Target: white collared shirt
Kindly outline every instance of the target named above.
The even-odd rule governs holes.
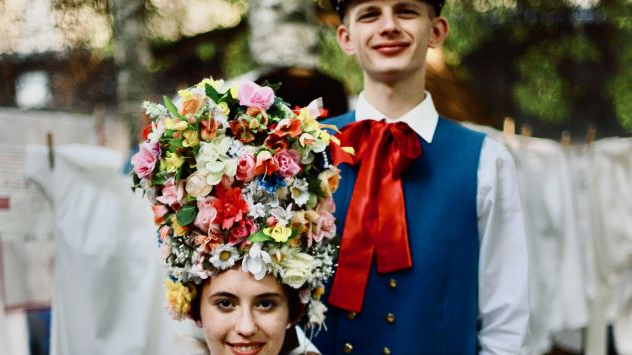
[[[477,203],[478,226],[480,242],[480,252],[478,277],[479,293],[479,317],[482,323],[482,328],[479,332],[479,341],[482,348],[479,355],[524,354],[529,318],[528,275],[528,263],[524,221],[516,170],[513,159],[504,146],[486,137],[483,142],[478,168]],[[364,119],[384,119],[388,122],[405,122],[428,143],[432,142],[439,118],[430,94],[426,92],[424,100],[411,110],[398,119],[392,119],[381,113],[367,101],[363,93],[360,94],[356,106],[356,121]]]

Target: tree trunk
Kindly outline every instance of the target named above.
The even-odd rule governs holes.
[[[142,103],[151,92],[152,86],[151,78],[148,71],[148,67],[151,60],[151,54],[149,48],[149,42],[145,34],[144,18],[145,14],[145,4],[143,0],[110,0],[110,7],[113,18],[114,60],[117,67],[117,118],[123,121],[129,130],[132,145],[140,139],[140,131],[139,126],[142,121]]]

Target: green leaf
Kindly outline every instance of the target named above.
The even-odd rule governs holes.
[[[173,116],[186,121],[186,120],[183,116],[179,114],[177,109],[176,107],[168,96],[164,95],[163,96],[163,100],[165,105],[170,112]]]
[[[158,172],[153,179],[154,186],[155,185],[164,185],[165,181],[166,183],[167,178],[165,175],[166,172]]]
[[[259,230],[254,234],[248,237],[248,240],[251,242],[262,242],[269,241],[273,240],[273,238],[263,233],[263,231]]]
[[[197,214],[197,207],[193,205],[187,205],[178,210],[176,214],[177,222],[182,226],[186,226],[192,223],[194,220]]]
[[[219,103],[220,94],[217,91],[214,87],[207,83],[206,85],[205,83],[205,91],[207,96],[212,99],[215,103]]]
[[[171,139],[173,140],[169,140],[168,143],[169,145],[177,147],[182,149],[186,149],[185,148],[182,144],[182,139]]]

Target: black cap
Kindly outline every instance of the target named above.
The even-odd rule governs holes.
[[[332,6],[339,15],[342,20],[347,6],[352,0],[330,0]],[[437,15],[440,15],[442,9],[445,3],[445,0],[421,0],[428,3],[434,6],[435,11]]]

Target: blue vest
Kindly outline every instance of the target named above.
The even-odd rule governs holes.
[[[431,145],[420,138],[422,153],[403,176],[403,181],[409,237],[413,265],[411,269],[385,274],[378,274],[374,260],[366,289],[362,312],[351,314],[329,305],[326,322],[327,331],[323,331],[313,340],[323,355],[345,354],[444,355],[467,355],[476,353],[477,336],[479,239],[477,221],[477,174],[479,158],[484,135],[474,132],[444,118],[440,119]],[[335,194],[338,234],[342,235],[346,214],[356,178],[357,169],[341,164],[342,176],[339,188]],[[353,121],[355,113],[351,112],[324,122],[341,127]]]

